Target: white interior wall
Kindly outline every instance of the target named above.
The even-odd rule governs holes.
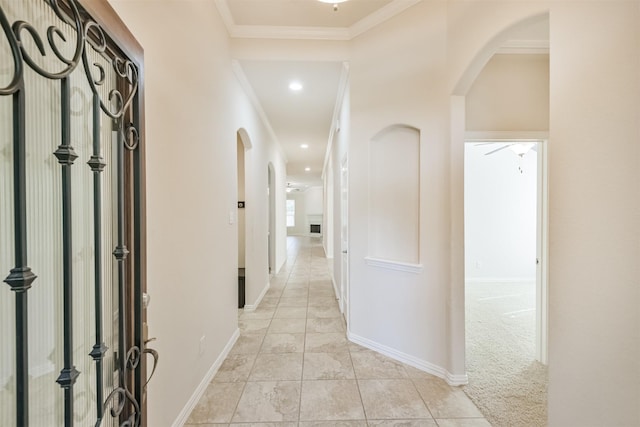
[[[145,49],[145,73],[147,164],[148,288],[152,301],[148,311],[149,334],[159,339],[152,344],[160,353],[160,366],[149,385],[148,408],[150,426],[181,425],[197,398],[237,330],[237,223],[230,224],[230,214],[236,214],[236,131],[245,127],[253,146],[246,154],[247,222],[248,226],[247,269],[256,268],[256,272],[247,279],[247,302],[255,301],[268,282],[267,244],[251,244],[262,234],[266,242],[267,173],[256,174],[251,171],[266,171],[269,160],[274,164],[277,178],[279,214],[284,215],[284,179],[285,163],[236,80],[229,59],[228,35],[213,2],[197,0],[177,2],[113,0],[112,5]],[[277,267],[286,260],[286,230],[281,220],[277,233]],[[199,347],[203,335],[206,340],[201,354]]]
[[[315,186],[307,189],[304,193],[306,201],[305,206],[305,211],[306,215],[323,215],[323,186]]]
[[[465,267],[467,283],[474,282],[536,282],[536,242],[537,152],[531,151],[521,158],[508,148],[489,155],[484,154],[503,146],[502,144],[477,145],[468,142],[465,146],[465,192],[464,196],[465,210]]]

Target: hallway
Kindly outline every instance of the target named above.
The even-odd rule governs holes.
[[[186,425],[203,427],[222,426],[345,426],[486,427],[490,425],[461,389],[449,386],[442,380],[347,341],[345,325],[336,300],[320,237],[288,237],[288,259],[280,273],[272,278],[270,288],[257,309],[252,312],[239,311],[240,337],[189,418]]]

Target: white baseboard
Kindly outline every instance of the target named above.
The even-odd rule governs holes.
[[[443,379],[450,385],[455,386],[464,385],[468,383],[468,378],[466,374],[462,375],[455,375],[450,373],[444,368],[389,347],[352,333],[351,331],[347,331],[347,336],[350,341],[380,353],[393,359],[411,366],[425,372]]]
[[[199,401],[206,390],[207,387],[230,352],[240,335],[240,330],[236,329],[221,353],[206,374],[176,419],[172,424],[172,427],[181,427],[185,424],[191,413]]]
[[[479,283],[477,284],[494,283],[511,283],[515,284],[532,283],[536,283],[536,278],[534,277],[480,277],[476,278],[470,277],[465,278],[465,283],[470,284]]]
[[[250,312],[255,311],[258,307],[262,300],[266,294],[270,287],[270,283],[268,281],[265,287],[264,287],[255,304],[245,304],[244,309],[245,311]]]

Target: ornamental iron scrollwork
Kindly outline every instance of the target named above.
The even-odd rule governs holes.
[[[60,82],[61,126],[60,145],[52,155],[57,158],[62,175],[63,285],[63,306],[64,366],[57,381],[64,390],[64,426],[71,427],[74,421],[73,400],[81,397],[73,395],[73,386],[80,373],[73,364],[73,323],[71,299],[73,279],[71,273],[72,242],[71,209],[73,203],[71,169],[79,167],[73,162],[77,158],[70,136],[71,111],[69,78],[77,68],[83,71],[92,95],[93,123],[100,123],[101,112],[111,119],[118,134],[117,175],[117,220],[118,236],[113,255],[118,266],[117,284],[120,316],[118,330],[118,383],[104,398],[103,365],[105,355],[109,350],[103,340],[102,284],[102,238],[99,231],[95,232],[95,343],[88,354],[96,362],[96,427],[100,426],[107,417],[115,418],[121,427],[138,427],[142,418],[140,403],[147,384],[137,384],[134,392],[127,371],[142,370],[141,358],[149,353],[154,357],[153,375],[157,362],[157,352],[146,347],[141,337],[136,336],[137,343],[127,348],[130,321],[125,314],[125,264],[129,251],[125,243],[124,168],[123,163],[124,151],[135,152],[140,146],[139,112],[135,111],[133,102],[138,94],[139,66],[122,53],[116,43],[76,0],[41,0],[59,21],[46,27],[46,38],[30,23],[20,20],[11,23],[0,3],[0,25],[10,52],[12,63],[8,83],[0,89],[0,96],[13,96],[13,119],[11,123],[13,135],[13,182],[15,266],[4,280],[15,293],[16,315],[16,362],[14,379],[16,383],[16,426],[29,426],[29,364],[27,343],[29,334],[27,294],[36,278],[27,261],[27,190],[26,135],[29,130],[26,123],[25,68],[29,68],[45,79]],[[94,191],[93,218],[94,227],[100,231],[102,220],[101,176],[107,164],[101,154],[100,128],[93,125],[93,152],[87,163],[93,176]],[[110,64],[111,70],[90,59],[89,48],[98,54]],[[50,51],[59,69],[53,70],[41,64]],[[118,85],[102,95],[109,73],[117,79]],[[69,40],[63,28],[73,32],[74,40]],[[31,53],[26,45],[36,46]],[[140,293],[140,283],[133,288]]]

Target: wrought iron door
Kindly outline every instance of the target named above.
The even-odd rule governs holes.
[[[0,221],[0,271],[7,285],[0,288],[0,426],[145,426],[146,354],[153,354],[155,368],[157,353],[145,347],[143,294],[145,290],[144,207],[144,149],[142,127],[141,59],[112,35],[96,12],[109,6],[83,6],[75,0],[0,0]]]

